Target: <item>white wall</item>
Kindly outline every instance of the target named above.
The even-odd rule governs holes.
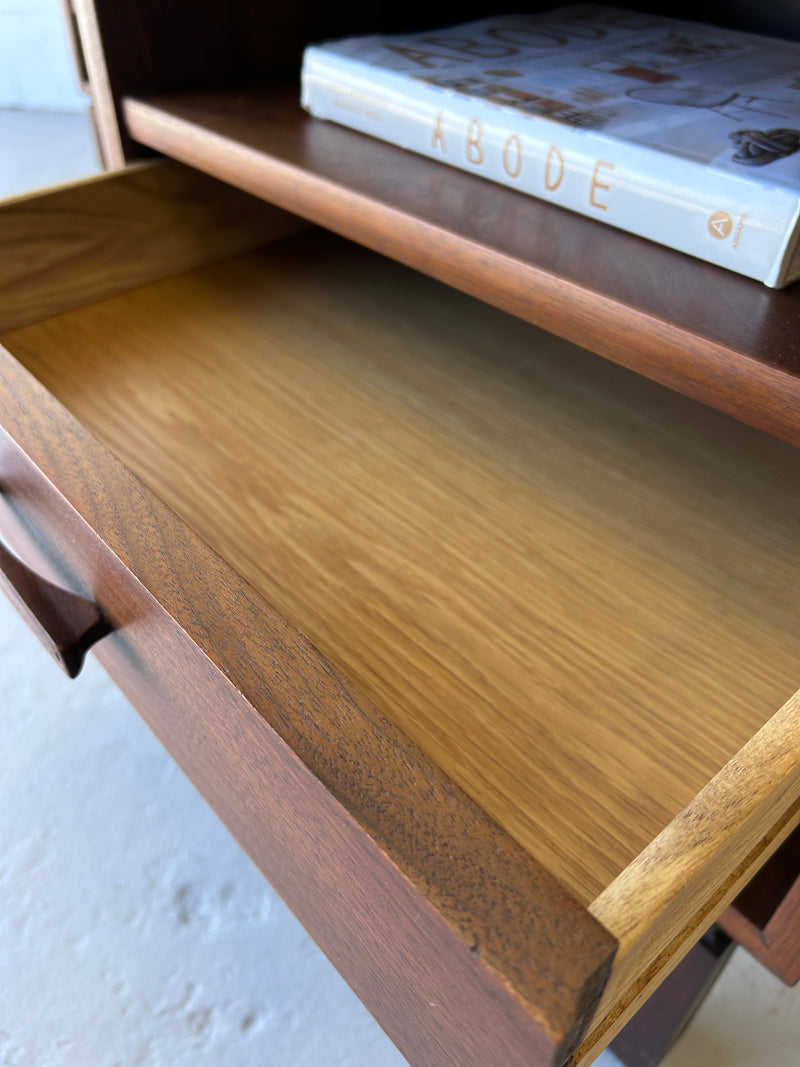
[[[85,111],[88,101],[79,89],[67,40],[66,23],[59,0],[0,0],[0,109],[16,108],[55,111]]]

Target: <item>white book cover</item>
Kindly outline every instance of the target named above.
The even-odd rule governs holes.
[[[307,48],[303,66],[302,103],[312,113],[581,213],[776,286],[786,285],[800,274],[796,256],[800,207],[800,44],[598,5],[582,4],[540,14],[493,17],[452,28],[401,36],[352,38]]]

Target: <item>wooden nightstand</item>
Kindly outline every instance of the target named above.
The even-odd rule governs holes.
[[[115,166],[155,149],[182,162],[157,161],[0,207],[0,473],[3,535],[28,563],[97,604],[113,631],[96,646],[99,659],[413,1064],[589,1064],[790,834],[800,819],[800,741],[796,575],[800,521],[800,382],[796,369],[800,290],[778,292],[301,114],[293,66],[304,41],[370,27],[354,13],[324,20],[242,4],[75,3],[103,156]],[[792,855],[772,917],[797,904]]]

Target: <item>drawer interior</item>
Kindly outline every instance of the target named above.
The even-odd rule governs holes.
[[[7,334],[0,340],[63,403],[509,832],[589,905],[795,692],[800,639],[793,577],[797,573],[800,483],[796,450],[443,285],[329,234],[314,231],[57,315]]]

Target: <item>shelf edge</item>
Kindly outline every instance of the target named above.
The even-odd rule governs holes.
[[[121,106],[130,136],[142,143],[413,268],[761,430],[800,446],[800,375],[702,335],[511,256],[323,176],[173,115],[153,104],[129,96]]]

